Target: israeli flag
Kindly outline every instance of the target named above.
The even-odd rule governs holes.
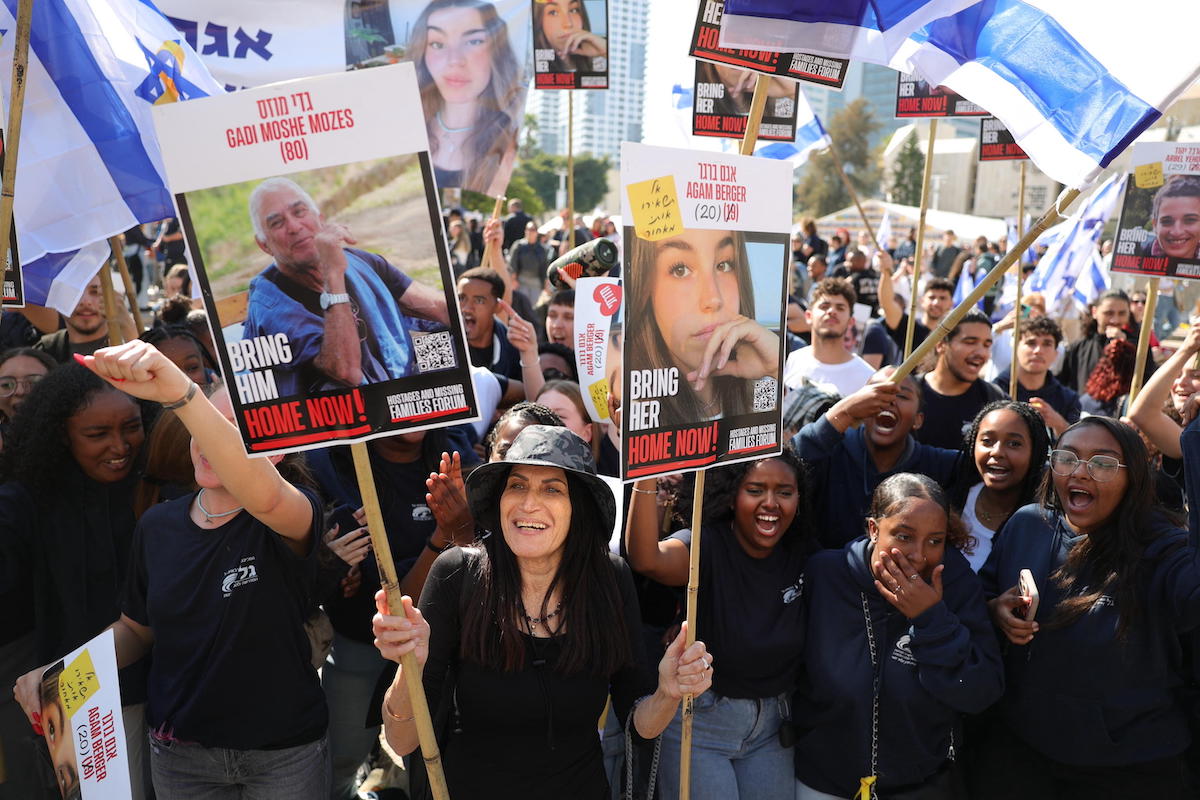
[[[876,245],[879,250],[887,251],[888,240],[893,236],[892,226],[890,218],[890,210],[886,209],[877,231],[876,238]]]
[[[28,302],[51,305],[69,315],[109,250],[93,246],[138,224],[175,216],[151,117],[153,105],[223,93],[223,87],[212,78],[199,57],[150,0],[38,0],[33,5],[29,59],[15,194],[14,216],[25,279],[35,290],[27,293]],[[0,2],[0,30],[15,31],[18,0]],[[5,35],[0,43],[0,63],[12,65],[15,36]],[[54,289],[54,278],[66,281],[74,273],[88,273],[77,286]],[[10,74],[0,74],[6,107],[9,102]]]
[[[955,307],[959,306],[975,288],[977,284],[976,277],[976,271],[973,259],[970,263],[972,269],[968,269],[968,263],[964,262],[959,272],[957,281],[954,292],[952,294],[952,302]],[[977,302],[977,307],[982,309],[983,304],[982,299]]]
[[[982,0],[971,3],[931,0],[877,0],[843,3],[832,0],[727,0],[721,45],[809,51],[867,61],[918,74],[932,84],[945,85],[998,117],[1044,173],[1073,188],[1092,184],[1119,153],[1162,116],[1164,110],[1200,76],[1200,50],[1195,45],[1195,25],[1162,23],[1179,17],[1179,0],[1144,0],[1132,15],[1128,3],[1111,0],[1083,3],[1064,0]],[[864,14],[853,38],[829,38],[836,46],[822,46],[800,36],[796,25],[844,26],[857,8]],[[757,19],[757,29],[777,30],[771,43],[740,35],[739,18]],[[1154,57],[1131,57],[1130,42],[1152,43]]]

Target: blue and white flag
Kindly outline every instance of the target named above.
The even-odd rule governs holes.
[[[972,268],[968,269],[968,262],[964,262],[959,272],[954,292],[952,294],[952,303],[956,307],[973,291],[977,284],[975,265],[973,259],[969,263]],[[983,303],[982,299],[977,302],[977,307],[982,309]]]
[[[892,226],[890,218],[890,210],[885,208],[884,215],[876,233],[876,244],[878,249],[886,251],[888,247],[888,243],[893,234]]]
[[[1195,45],[1195,25],[1163,23],[1180,17],[1179,0],[1144,0],[1132,14],[1130,5],[1112,0],[1090,3],[1056,0],[983,0],[969,4],[925,0],[873,0],[847,4],[830,0],[727,0],[720,44],[771,49],[766,42],[733,36],[743,15],[756,14],[758,27],[788,32],[799,24],[844,25],[845,7],[869,6],[876,16],[861,23],[864,30],[880,29],[877,37],[864,34],[845,43],[853,49],[821,46],[776,34],[778,48],[854,58],[919,74],[931,84],[945,85],[998,117],[1045,174],[1074,188],[1088,185],[1138,136],[1160,118],[1167,107],[1200,76],[1200,50]],[[1132,43],[1151,43],[1154,57],[1131,56]],[[908,20],[930,17],[918,29],[906,31]],[[894,47],[893,32],[905,31],[905,41]]]
[[[40,288],[28,295],[29,303],[50,303],[68,315],[105,256],[93,265],[72,299],[70,290],[52,291],[52,280],[67,265],[86,272],[79,260],[101,251],[87,246],[122,233],[136,224],[175,216],[151,117],[152,106],[224,92],[189,45],[149,0],[38,0],[33,6],[29,59],[15,195],[14,216],[25,280]],[[17,0],[0,2],[0,30],[15,30]],[[14,37],[4,36],[0,49],[0,63],[12,64]],[[0,77],[7,105],[10,80],[7,72]]]
[[[1115,210],[1125,182],[1126,173],[1116,173],[1104,182],[1071,217],[1056,227],[1059,231],[1056,240],[1043,255],[1024,287],[1025,291],[1042,293],[1045,298],[1047,311],[1053,316],[1064,313],[1074,305],[1084,309],[1110,282],[1099,255],[1098,247],[1103,227]]]

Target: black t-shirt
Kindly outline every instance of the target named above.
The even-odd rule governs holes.
[[[697,634],[720,667],[713,670],[713,689],[719,695],[737,698],[770,698],[795,687],[804,639],[801,594],[803,569],[811,550],[806,543],[779,544],[766,559],[753,558],[740,546],[730,525],[706,526],[701,542],[701,574],[697,613]],[[692,531],[684,529],[671,536],[691,546]]]
[[[151,730],[160,729],[182,741],[233,749],[272,749],[314,742],[324,734],[328,718],[324,696],[311,661],[311,649],[304,628],[316,571],[315,541],[322,533],[323,513],[316,495],[303,489],[312,505],[314,543],[307,557],[299,558],[282,538],[244,510],[217,529],[201,529],[188,514],[193,494],[152,507],[144,514],[135,532],[123,610],[132,620],[153,629],[154,643],[146,715]]]
[[[1006,393],[994,385],[982,379],[976,379],[963,395],[947,396],[934,391],[923,375],[920,379],[922,394],[922,409],[924,421],[921,427],[913,432],[914,438],[926,445],[957,451],[961,446],[965,435],[979,410],[992,401],[1007,398]]]
[[[878,290],[880,275],[876,270],[870,268],[857,272],[851,271],[847,266],[840,266],[832,272],[833,277],[847,279],[855,289],[856,302],[871,306],[873,315],[878,309]]]
[[[901,317],[900,321],[896,328],[887,327],[886,319],[881,323],[886,330],[903,355],[907,333],[908,315],[906,311]],[[914,351],[928,336],[931,330],[918,320],[914,324],[914,330],[912,347]]]
[[[876,354],[881,356],[880,366],[899,365],[901,350],[889,335],[886,328],[886,321],[873,319],[867,325],[862,335],[860,346],[860,355],[864,356]]]

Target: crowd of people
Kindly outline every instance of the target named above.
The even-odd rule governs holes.
[[[1118,289],[1101,294],[1071,341],[1037,294],[1006,311],[999,296],[962,316],[915,374],[892,380],[906,347],[912,269],[921,260],[913,347],[943,324],[960,274],[991,270],[1004,247],[983,240],[960,250],[952,235],[919,259],[910,240],[882,249],[840,231],[827,243],[809,220],[795,239],[788,302],[783,454],[708,470],[700,530],[692,530],[692,475],[640,479],[615,496],[609,478],[619,477],[619,426],[590,419],[573,358],[575,292],[547,280],[548,264],[567,250],[568,215],[551,245],[515,200],[507,217],[472,227],[458,212],[445,219],[463,327],[485,421],[371,440],[367,450],[404,602],[388,607],[347,447],[247,459],[202,309],[195,309],[181,275],[151,328],[107,348],[109,327],[94,280],[72,315],[6,313],[0,375],[0,592],[8,611],[0,666],[15,695],[0,710],[5,775],[0,797],[78,796],[78,777],[41,743],[52,725],[41,713],[41,672],[108,627],[114,630],[134,797],[354,798],[371,764],[404,756],[410,798],[429,793],[402,656],[415,654],[452,798],[677,796],[685,696],[693,696],[692,798],[1103,798],[1200,796],[1192,732],[1200,729],[1194,630],[1200,622],[1200,570],[1194,557],[1200,456],[1200,325],[1172,353],[1148,360],[1145,386],[1130,405],[1140,306]],[[683,622],[691,547],[701,548],[696,635]],[[600,217],[574,240],[621,235]],[[609,408],[620,415],[619,384],[613,384]]]

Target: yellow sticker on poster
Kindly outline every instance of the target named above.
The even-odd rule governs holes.
[[[72,717],[100,688],[96,673],[89,651],[85,650],[68,665],[59,676],[59,690],[60,700],[67,717]]]
[[[1155,162],[1136,166],[1134,173],[1135,187],[1143,189],[1147,189],[1161,187],[1164,183],[1164,178],[1162,162]]]
[[[680,207],[678,203],[674,178],[670,174],[662,177],[627,185],[626,189],[632,213],[636,235],[643,240],[656,241],[681,234],[683,230]]]

